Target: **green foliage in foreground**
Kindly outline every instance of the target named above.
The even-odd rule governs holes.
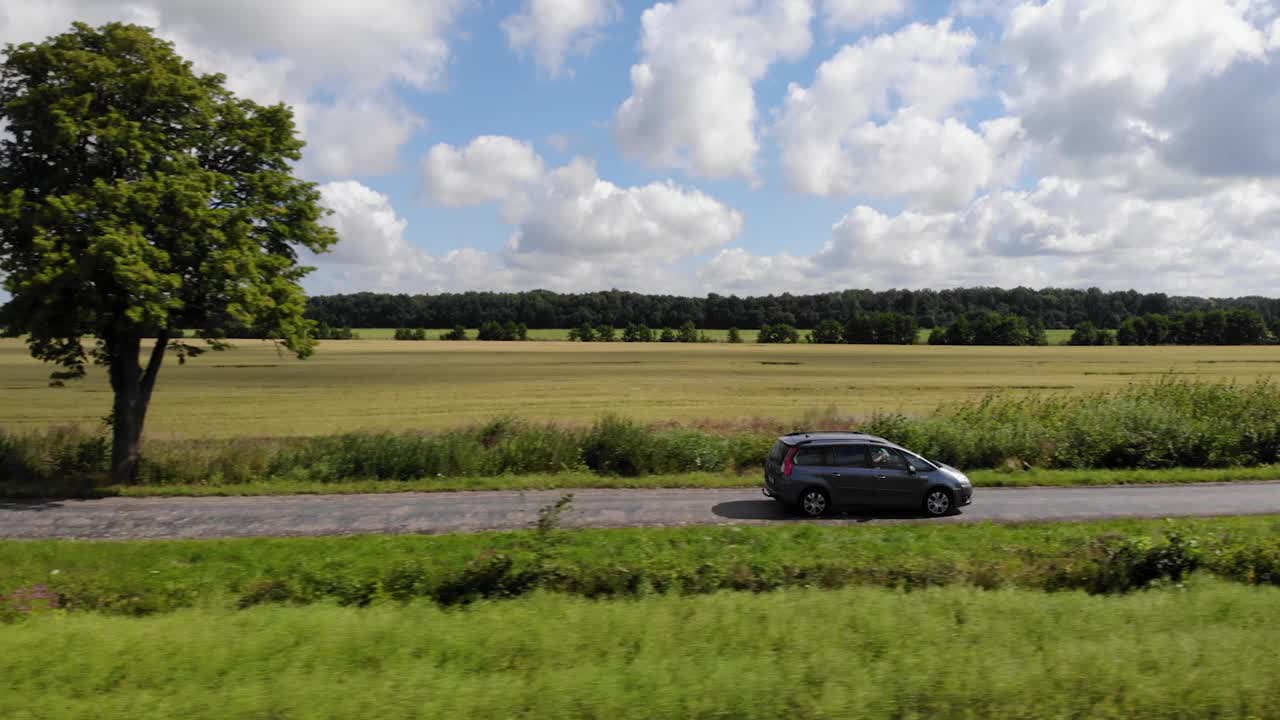
[[[13,720],[158,717],[209,718],[508,718],[897,718],[1280,718],[1279,626],[1273,621],[1280,590],[1219,584],[1196,579],[1188,587],[1121,597],[947,588],[911,593],[874,589],[652,598],[622,604],[546,595],[452,612],[421,605],[371,608],[258,608],[247,612],[193,611],[139,620],[84,615],[2,628],[0,715]]]
[[[730,590],[763,592],[790,588],[872,586],[906,589],[956,585],[1117,593],[1179,581],[1197,570],[1247,584],[1280,584],[1280,517],[1247,518],[1009,525],[822,526],[818,525],[559,531],[553,518],[534,531],[427,537],[422,536],[109,542],[52,541],[0,543],[0,615],[14,621],[40,614],[36,597],[65,610],[144,615],[189,607],[232,608],[276,603],[309,604],[328,602],[359,606],[427,599],[445,606],[520,596],[541,590],[593,598],[699,594]]]

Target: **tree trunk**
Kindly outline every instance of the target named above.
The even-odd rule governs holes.
[[[110,339],[110,376],[114,397],[111,481],[116,484],[129,484],[137,479],[140,466],[142,432],[149,403],[169,339],[168,331],[159,334],[145,370],[138,364],[141,345],[141,335],[129,334]]]

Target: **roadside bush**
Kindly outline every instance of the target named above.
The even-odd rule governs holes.
[[[1198,540],[1170,532],[1162,543],[1146,537],[1102,537],[1092,542],[1086,552],[1084,561],[1067,567],[1050,575],[1046,582],[1048,589],[1082,589],[1092,594],[1112,594],[1129,592],[1146,588],[1157,582],[1180,582],[1201,566],[1202,551]]]
[[[614,415],[607,415],[594,424],[583,440],[582,458],[587,467],[598,474],[632,476],[644,474],[649,454],[649,432],[635,421]]]
[[[731,463],[730,443],[726,438],[691,429],[678,429],[651,433],[648,439],[646,452],[642,454],[642,465],[639,471],[644,474],[663,474],[702,471],[724,471]]]
[[[89,432],[73,425],[27,434],[8,433],[0,430],[0,487],[41,486],[56,486],[62,488],[89,487],[99,480],[104,480],[109,472],[110,442],[104,434]]]

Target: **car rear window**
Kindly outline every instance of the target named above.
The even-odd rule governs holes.
[[[785,442],[778,440],[773,446],[769,454],[768,459],[769,462],[776,465],[781,464],[789,447]]]
[[[822,465],[826,463],[826,447],[820,446],[803,446],[797,453],[794,460],[795,465]]]

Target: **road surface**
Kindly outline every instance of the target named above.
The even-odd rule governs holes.
[[[553,503],[564,491],[480,492],[213,498],[111,498],[90,500],[0,501],[0,538],[102,538],[111,539],[339,535],[385,533],[444,533],[528,528],[537,519],[539,509]],[[830,524],[1063,520],[1150,517],[1280,514],[1280,481],[1152,486],[1126,486],[1075,488],[977,488],[974,503],[948,518],[926,519],[905,511],[852,512],[814,521],[797,519],[754,489],[704,490],[576,490],[571,509],[562,516],[563,527],[611,527],[814,522]]]

